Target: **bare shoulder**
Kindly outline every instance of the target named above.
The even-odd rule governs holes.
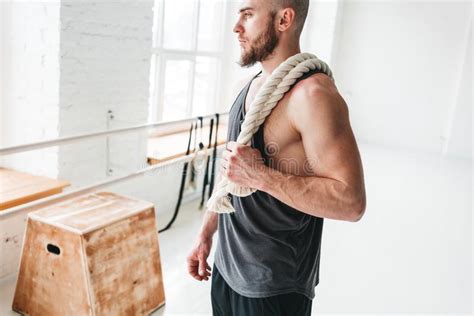
[[[332,78],[322,73],[318,73],[298,82],[291,90],[291,94],[289,97],[288,107],[290,119],[297,130],[299,130],[298,125],[305,121],[329,116],[333,119],[344,119],[348,114],[348,108],[346,103],[340,94]]]
[[[300,81],[291,89],[291,96],[295,101],[299,101],[307,99],[309,97],[314,97],[317,95],[325,94],[326,95],[338,95],[339,93],[335,84],[332,78],[325,74],[321,73],[316,73],[307,78]]]

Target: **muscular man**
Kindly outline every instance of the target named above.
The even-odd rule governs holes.
[[[308,9],[308,0],[245,0],[239,11],[239,17],[234,29],[241,46],[240,66],[248,66],[261,62],[262,70],[250,80],[237,97],[229,114],[228,145],[221,158],[221,174],[237,184],[258,189],[252,195],[245,197],[229,196],[236,213],[228,214],[206,213],[196,244],[187,258],[188,271],[197,280],[209,280],[211,269],[207,262],[212,243],[212,235],[218,230],[218,240],[212,272],[211,296],[214,315],[310,315],[315,286],[318,284],[322,228],[324,218],[356,222],[364,215],[366,202],[363,169],[357,145],[350,125],[348,108],[332,80],[320,71],[311,71],[299,79],[279,102],[252,139],[251,146],[244,146],[235,142],[239,133],[242,120],[258,90],[275,68],[289,57],[300,52],[299,40]]]

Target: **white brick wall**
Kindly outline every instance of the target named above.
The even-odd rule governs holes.
[[[60,51],[61,61],[59,125],[59,134],[63,136],[107,129],[107,111],[112,109],[115,119],[109,123],[109,128],[118,128],[147,122],[150,66],[153,7],[153,1],[93,2],[63,1],[61,8],[61,34]],[[104,178],[107,164],[106,139],[85,142],[75,145],[61,147],[59,153],[59,176],[72,181],[74,186],[86,185]],[[140,132],[127,135],[110,137],[109,146],[109,164],[114,170],[114,175],[128,173],[144,166],[146,161],[146,132]]]
[[[2,9],[2,55],[1,105],[2,104],[1,126],[3,138],[3,146],[9,146],[31,142],[58,136],[58,113],[57,109],[59,102],[58,85],[59,77],[59,1],[43,2],[0,2]],[[3,166],[53,177],[57,176],[57,148],[49,148],[3,157]]]

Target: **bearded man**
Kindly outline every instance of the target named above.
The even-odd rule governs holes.
[[[208,280],[212,273],[211,298],[214,315],[310,315],[315,294],[314,289],[318,286],[323,218],[355,222],[359,221],[365,212],[366,204],[364,177],[360,154],[350,125],[348,108],[331,78],[320,70],[312,70],[300,77],[278,103],[253,137],[249,147],[235,142],[240,132],[241,124],[260,87],[278,66],[288,58],[300,52],[300,37],[308,11],[309,0],[247,0],[242,3],[234,29],[241,46],[240,66],[247,67],[259,62],[262,70],[250,79],[240,92],[230,110],[227,147],[222,156],[220,173],[237,185],[258,189],[253,194],[243,197],[230,195],[234,213],[221,214],[206,212],[197,240],[187,259],[188,273],[199,281]],[[212,237],[217,230],[219,236],[212,270],[207,261],[212,245]]]

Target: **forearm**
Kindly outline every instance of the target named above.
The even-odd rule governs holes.
[[[209,211],[206,211],[204,215],[204,216],[200,231],[198,235],[198,239],[211,239],[216,231],[217,231],[218,221],[218,213]]]
[[[334,179],[314,176],[298,176],[282,173],[276,170],[266,167],[256,182],[256,188],[269,194],[288,205],[305,213],[317,217],[349,221],[357,221],[360,217],[362,211],[361,206],[361,199],[355,191],[342,182]]]

